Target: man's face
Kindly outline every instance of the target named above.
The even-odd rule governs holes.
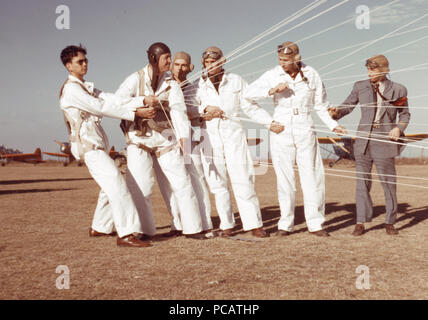
[[[79,78],[83,78],[84,75],[86,75],[88,68],[88,60],[84,54],[80,52],[78,52],[77,56],[73,57],[71,61],[72,62],[67,63],[66,66],[67,70],[74,76],[78,77]]]
[[[375,82],[382,81],[386,78],[386,74],[383,72],[378,68],[372,68],[368,67],[367,69],[368,71],[368,75],[371,82]]]
[[[158,70],[160,74],[161,74],[168,71],[170,69],[171,63],[171,54],[169,53],[164,53],[166,54],[162,54],[159,58],[158,65]]]
[[[279,64],[283,69],[286,72],[290,72],[295,70],[294,57],[295,56],[289,55],[278,55],[278,58]]]
[[[185,80],[187,76],[187,75],[190,71],[190,66],[185,59],[177,59],[173,62],[172,67],[172,73],[174,77],[180,80]]]
[[[222,69],[223,63],[218,63],[218,61],[222,58],[218,59],[214,59],[209,57],[204,60],[204,66],[207,70],[208,68],[208,75],[210,76],[214,76],[222,72]]]

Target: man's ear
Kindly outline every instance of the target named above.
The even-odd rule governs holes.
[[[190,72],[192,72],[194,69],[194,65],[192,64],[190,64],[189,67]]]
[[[71,70],[71,62],[69,62],[65,64],[65,69],[66,67],[67,71],[71,72],[70,68]]]

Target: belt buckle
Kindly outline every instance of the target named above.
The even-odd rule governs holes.
[[[380,128],[380,121],[378,120],[379,121],[374,121],[373,124],[373,128],[377,128],[376,129]]]
[[[298,115],[299,113],[299,109],[297,108],[293,108],[293,113],[294,115]]]

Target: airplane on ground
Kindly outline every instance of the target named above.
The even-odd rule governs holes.
[[[67,158],[66,159],[65,163],[64,161],[64,166],[66,166],[73,162],[75,159],[71,152],[71,148],[70,143],[66,142],[62,142],[57,140],[54,141],[60,146],[60,153],[44,152],[42,153],[52,156]],[[110,157],[114,160],[116,165],[119,166],[126,164],[126,156],[121,152],[116,152],[114,146],[112,146],[109,152]],[[82,166],[83,162],[79,161],[77,162],[78,166]]]
[[[353,146],[354,142],[355,142],[355,138],[343,137],[337,137],[331,138],[333,137],[319,137],[317,141],[321,144],[333,144],[333,148],[334,154],[339,158],[334,161],[329,162],[329,167],[333,167],[336,164],[343,159],[346,159],[355,161]],[[423,133],[417,134],[407,134],[403,137],[407,140],[406,141],[410,143],[420,141],[428,138],[428,134]]]
[[[42,158],[42,153],[40,148],[36,148],[35,152],[33,153],[27,153],[25,154],[17,150],[13,151],[12,149],[7,149],[3,146],[1,147],[0,148],[0,157],[1,165],[4,166],[11,161],[16,161],[36,164],[44,162]]]

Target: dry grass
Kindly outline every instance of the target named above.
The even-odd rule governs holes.
[[[273,237],[259,241],[243,241],[218,238],[206,241],[177,238],[154,242],[154,247],[142,249],[117,248],[115,238],[91,239],[87,234],[99,189],[84,167],[43,164],[38,166],[14,164],[0,168],[0,210],[3,226],[0,249],[0,280],[1,288],[0,299],[428,299],[427,245],[428,209],[425,190],[402,186],[397,187],[401,212],[396,225],[401,233],[395,237],[387,236],[382,226],[384,221],[383,192],[379,183],[374,183],[372,192],[376,217],[368,226],[370,231],[358,240],[351,236],[354,222],[354,180],[326,176],[327,229],[333,235],[329,238],[319,238],[309,234],[304,223],[301,191],[297,194],[296,233],[286,238]],[[267,173],[256,177],[257,192],[261,204],[265,229],[275,233],[279,214],[276,192],[276,177],[270,168]],[[156,188],[153,200],[159,233],[167,232],[171,221]],[[370,290],[356,290],[356,267],[363,264],[370,268]],[[54,272],[58,265],[67,265],[70,270],[70,290],[57,290],[55,284],[58,274]],[[426,176],[426,167],[421,165],[399,165],[398,175]],[[347,163],[336,166],[341,169],[354,170],[353,166]],[[247,234],[239,234],[241,238],[255,239]],[[423,185],[423,181],[401,181]],[[214,214],[214,222],[218,227],[218,217]]]

